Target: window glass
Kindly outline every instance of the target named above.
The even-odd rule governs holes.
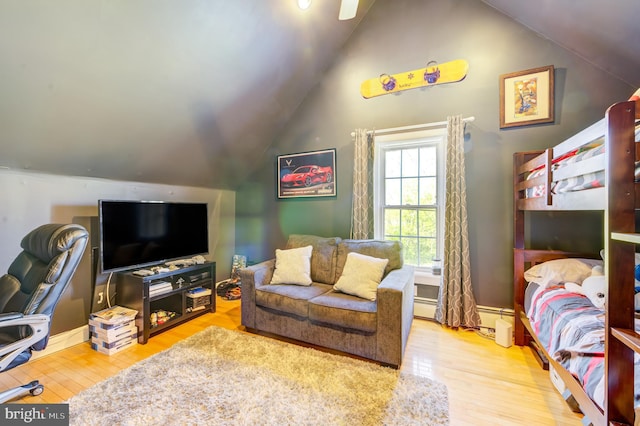
[[[415,205],[419,204],[419,178],[403,178],[401,187],[402,199],[402,205]]]
[[[397,206],[401,205],[401,188],[402,180],[398,178],[392,179],[385,179],[385,205],[390,206]]]
[[[418,246],[418,239],[416,238],[402,237],[400,240],[403,246],[404,262],[411,265],[419,265]]]
[[[382,138],[376,138],[376,149],[374,175],[375,204],[374,209],[375,237],[389,240],[397,240],[402,242],[405,263],[413,265],[418,269],[429,271],[434,258],[441,258],[444,227],[443,213],[444,187],[444,177],[438,174],[443,170],[444,142],[447,130],[439,129],[411,134],[387,135]]]
[[[400,236],[401,232],[401,228],[400,209],[385,209],[384,211],[385,219],[384,221],[385,233],[384,239],[397,240]]]
[[[402,166],[401,164],[402,172],[402,177],[406,178],[409,177],[414,177],[418,176],[419,172],[419,148],[413,148],[411,149],[401,149],[402,155]]]
[[[401,209],[401,232],[402,236],[407,236],[418,237],[418,214],[417,210],[411,209]]]
[[[397,177],[401,177],[401,168],[402,164],[401,160],[402,156],[402,151],[398,150],[389,150],[385,152],[385,178]]]
[[[420,148],[420,176],[435,176],[437,169],[437,151],[435,146],[429,146]]]
[[[437,201],[437,180],[435,176],[433,177],[426,177],[420,178],[419,191],[419,205],[435,205]]]

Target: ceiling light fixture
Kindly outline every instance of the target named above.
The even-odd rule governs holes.
[[[297,0],[298,7],[302,10],[306,10],[310,7],[311,3],[311,0]]]
[[[339,13],[339,20],[348,20],[356,17],[359,0],[342,0]]]

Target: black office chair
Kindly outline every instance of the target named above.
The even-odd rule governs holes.
[[[6,275],[0,277],[0,372],[7,370],[27,362],[30,358],[33,350],[43,350],[48,343],[51,319],[54,309],[76,270],[88,240],[88,233],[82,226],[74,224],[45,224],[33,230],[22,239],[21,246],[23,250],[11,264]],[[45,388],[36,380],[28,384],[5,391],[0,393],[0,403],[24,396],[28,394],[39,395]]]

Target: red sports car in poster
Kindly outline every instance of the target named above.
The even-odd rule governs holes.
[[[279,199],[305,197],[335,197],[337,193],[336,178],[336,149],[327,149],[317,151],[280,155],[277,159],[277,195]]]
[[[330,183],[333,179],[332,167],[323,167],[315,165],[305,165],[297,168],[292,172],[284,175],[281,179],[281,187],[307,187],[322,183]]]

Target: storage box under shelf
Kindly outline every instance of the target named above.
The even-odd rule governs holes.
[[[127,335],[117,340],[113,341],[107,341],[95,336],[91,338],[91,345],[92,349],[105,354],[110,355],[117,353],[123,350],[131,347],[137,345],[137,328],[134,327],[133,331]]]
[[[89,319],[89,324],[94,326],[94,327],[106,330],[112,329],[120,327],[124,324],[134,320],[138,312],[138,311],[117,305],[112,307],[90,314]]]
[[[137,333],[137,328],[135,324],[135,320],[133,319],[116,327],[108,329],[105,329],[95,325],[90,319],[89,323],[89,327],[90,337],[95,337],[103,340],[107,342],[111,342],[116,341],[120,339],[133,333]]]
[[[211,289],[205,289],[199,290],[194,289],[194,290],[187,292],[186,299],[186,303],[187,311],[191,312],[204,309],[211,304],[211,296],[212,292]]]

